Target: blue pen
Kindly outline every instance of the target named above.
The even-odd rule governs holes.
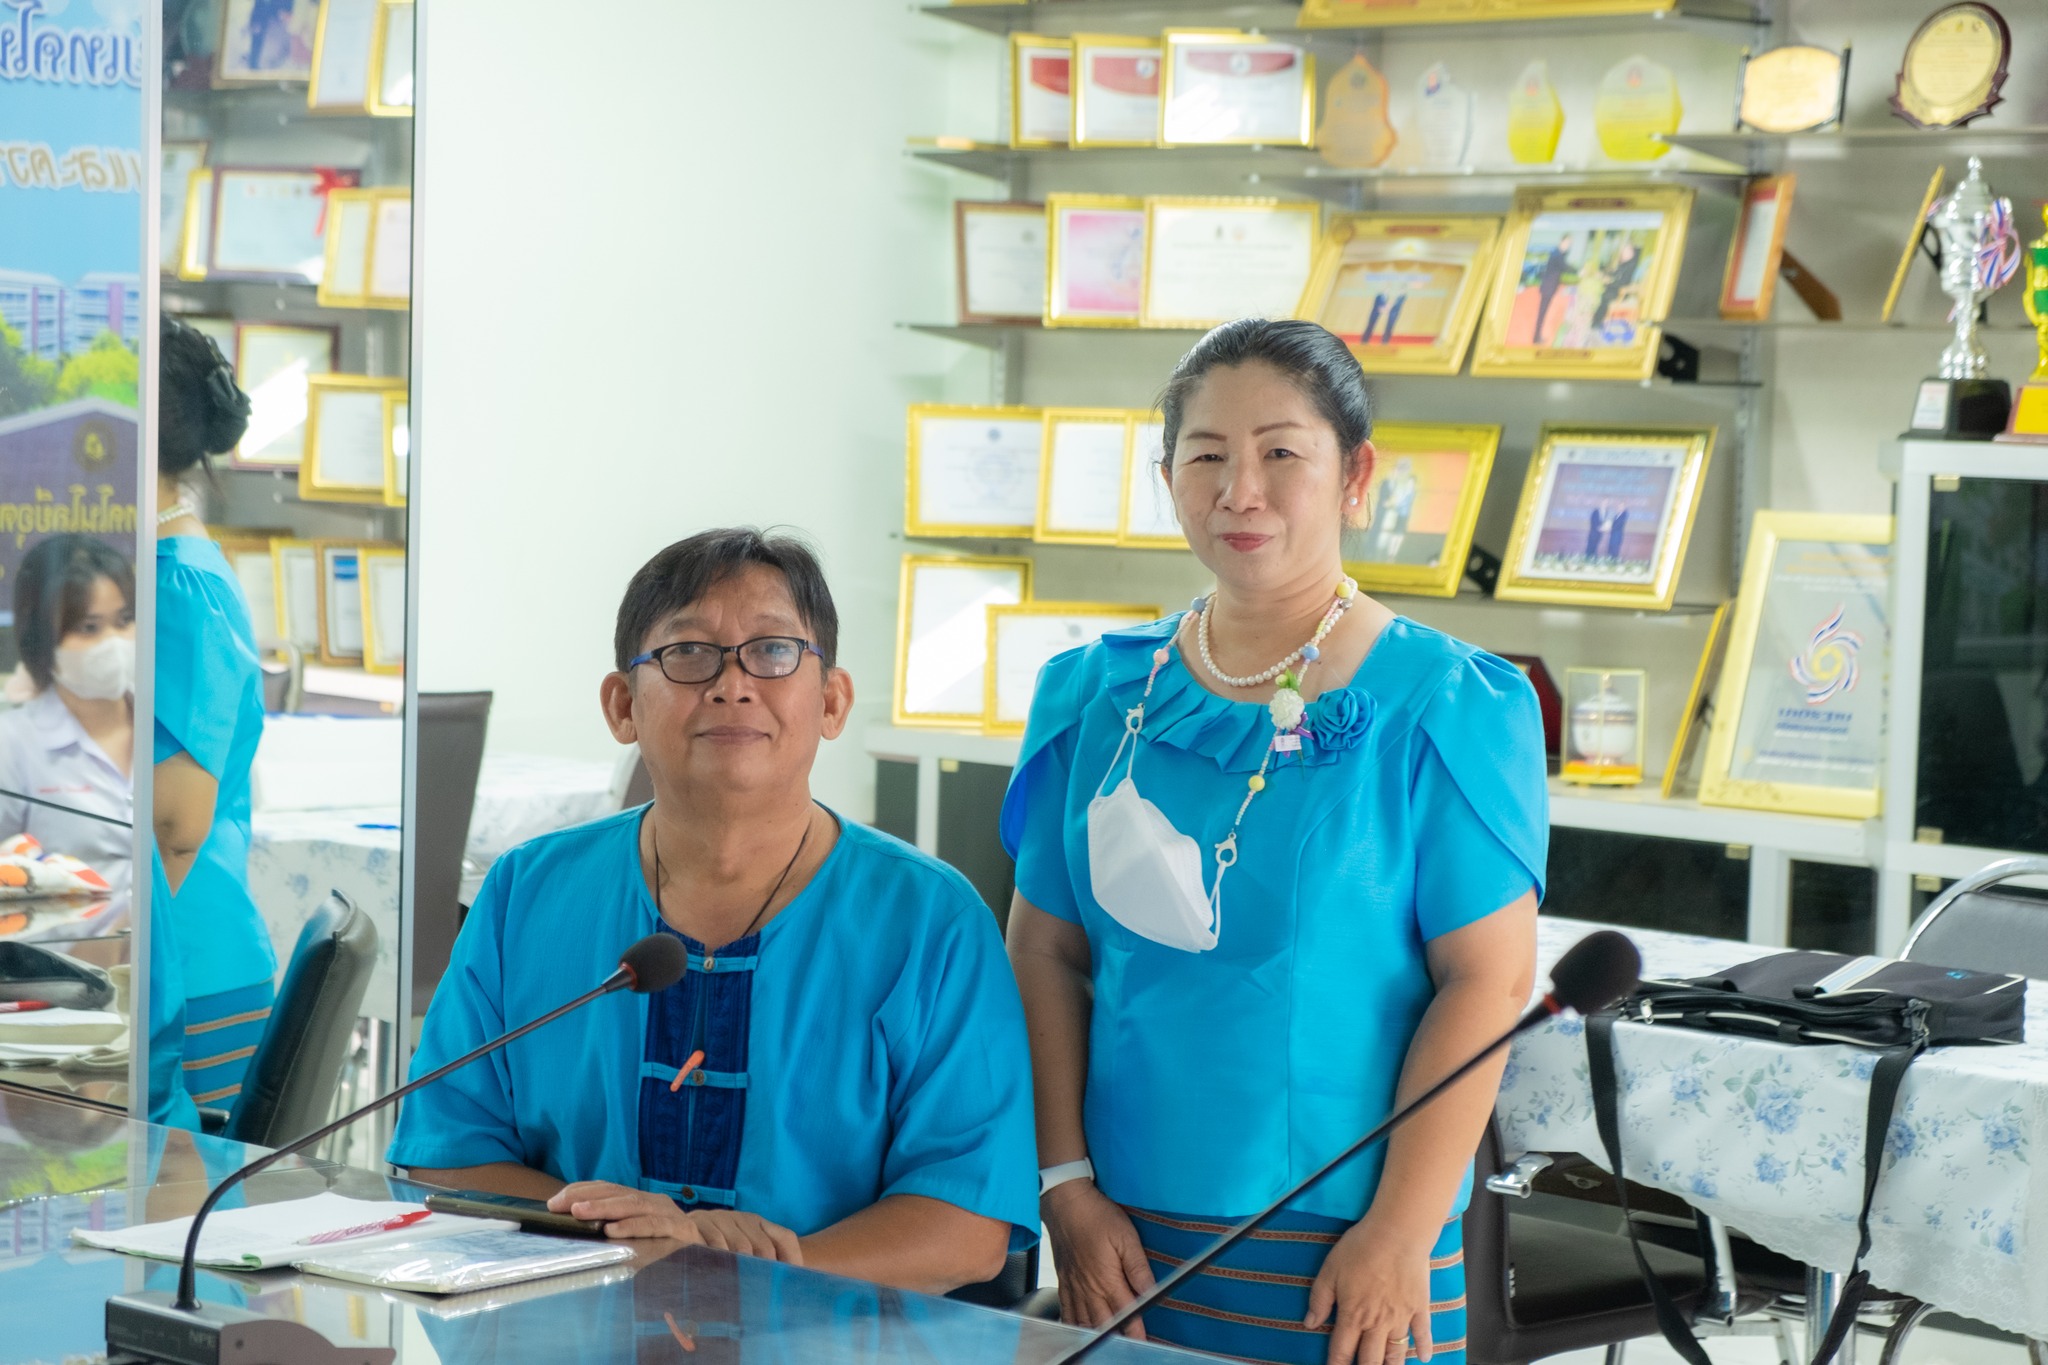
[[[394,823],[359,823],[356,827],[363,830],[386,830],[397,831],[403,827]]]

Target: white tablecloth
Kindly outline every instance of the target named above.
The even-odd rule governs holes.
[[[1863,1174],[1861,1154],[1872,1052],[1847,1047],[1795,1046],[1669,1027],[1622,1023],[1616,1030],[1624,1165],[1629,1178],[1668,1191],[1782,1253],[1828,1269],[1846,1270],[1853,1256]],[[1874,1283],[2008,1330],[2048,1338],[2048,1064],[2048,984],[2033,983],[2024,1045],[1936,1049],[1916,1060],[1903,1083],[1873,1209],[1874,1248],[1868,1264]],[[1559,1019],[1517,1040],[1497,1107],[1509,1158],[1527,1151],[1577,1152],[1604,1164],[1589,1088],[1583,1022]],[[1685,977],[1713,972],[1769,951],[1740,942],[1629,929],[1644,954],[1646,976]],[[1592,924],[1544,917],[1539,953],[1544,970]]]

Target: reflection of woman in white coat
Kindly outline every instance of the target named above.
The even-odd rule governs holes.
[[[19,706],[0,717],[0,838],[28,832],[49,852],[75,856],[97,871],[118,892],[130,882],[134,726],[132,703],[135,668],[134,576],[130,563],[102,540],[86,535],[60,534],[41,541],[24,556],[15,580],[13,603],[21,667],[6,686]]]

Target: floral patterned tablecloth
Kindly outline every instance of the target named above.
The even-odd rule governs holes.
[[[1861,1188],[1864,1117],[1874,1053],[1844,1046],[1797,1046],[1670,1027],[1622,1023],[1616,1030],[1624,1165],[1629,1178],[1673,1193],[1767,1246],[1825,1269],[1846,1270],[1853,1256]],[[2048,1338],[2048,1081],[2048,983],[2034,983],[2028,998],[2026,1042],[2015,1046],[1941,1048],[1919,1057],[1904,1079],[1873,1208],[1874,1247],[1868,1264],[1874,1283],[2007,1330]],[[1527,1151],[1577,1152],[1604,1164],[1593,1110],[1582,1020],[1559,1018],[1517,1040],[1496,1106],[1509,1158]],[[1645,975],[1669,978],[1705,975],[1770,951],[1730,940],[1627,929],[1644,953]],[[1546,916],[1539,923],[1539,959],[1544,972],[1578,938],[1598,925]]]

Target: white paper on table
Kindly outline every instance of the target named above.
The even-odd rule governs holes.
[[[211,267],[213,271],[295,275],[314,285],[321,282],[324,272],[323,215],[327,201],[318,172],[223,172],[219,177],[215,210],[217,225]]]
[[[1151,262],[1147,278],[1146,318],[1212,324],[1244,317],[1292,318],[1313,265],[1315,214],[1308,212],[1262,208],[1160,205],[1151,214]]]
[[[920,422],[916,501],[919,521],[926,526],[1029,527],[1035,523],[1043,423],[1039,418],[955,417],[931,416]]]
[[[1303,50],[1286,44],[1246,42],[1221,49],[1216,44],[1168,44],[1167,59],[1173,62],[1170,100],[1162,110],[1161,137],[1167,143],[1203,143],[1250,141],[1300,145],[1302,132],[1306,57]]]
[[[1184,543],[1185,537],[1175,513],[1169,488],[1161,476],[1158,455],[1163,437],[1163,424],[1142,422],[1135,427],[1128,471],[1128,508],[1124,531],[1129,536],[1145,539],[1169,539]]]
[[[371,70],[379,5],[378,0],[324,0],[321,22],[319,63],[313,78],[319,101],[312,107],[361,110],[368,104],[371,85]]]
[[[903,682],[904,710],[909,715],[979,716],[982,711],[987,645],[987,606],[1016,604],[1023,599],[1023,575],[1020,567],[969,565],[915,565],[911,585],[909,642]]]
[[[337,198],[330,201],[331,218],[329,231],[337,239],[332,257],[332,273],[325,282],[328,297],[361,298],[367,291],[370,237],[374,206],[367,199]]]
[[[329,1191],[304,1198],[212,1212],[207,1219],[199,1240],[197,1263],[212,1267],[248,1269],[273,1268],[307,1258],[316,1249],[300,1244],[305,1237],[367,1224],[423,1210],[423,1204],[353,1199]],[[71,1236],[78,1244],[160,1260],[181,1260],[192,1220],[190,1216],[126,1229],[73,1229]],[[429,1240],[437,1237],[517,1228],[510,1220],[481,1219],[436,1212],[402,1230],[354,1238],[329,1246],[356,1248]]]
[[[327,649],[330,654],[339,657],[360,657],[363,647],[363,625],[360,580],[360,555],[352,550],[336,550],[328,553],[327,612]]]
[[[1123,629],[1142,622],[1137,614],[1103,615],[1088,614],[1060,615],[1030,613],[995,616],[997,634],[994,663],[996,674],[995,722],[1021,724],[1027,721],[1037,679],[1045,664],[1060,653],[1092,643],[1107,631]]]
[[[365,569],[365,593],[371,617],[378,654],[366,661],[384,667],[394,667],[403,665],[405,654],[406,563],[404,559],[386,555],[370,557]]]
[[[1129,429],[1124,422],[1068,419],[1052,422],[1046,458],[1050,461],[1042,531],[1114,535],[1120,526]]]
[[[267,718],[254,760],[255,813],[398,806],[403,788],[403,722],[395,717],[353,717],[282,715]]]
[[[384,393],[379,390],[329,390],[322,391],[315,436],[319,485],[382,491],[384,480],[384,449],[386,437],[384,418]]]
[[[1161,52],[1157,45],[1148,44],[1136,47],[1092,46],[1086,49],[1082,70],[1077,77],[1077,86],[1086,86],[1081,100],[1085,119],[1084,136],[1091,141],[1151,143],[1157,138],[1159,114],[1159,84]]]
[[[1044,312],[1047,283],[1047,235],[1044,215],[1009,211],[976,211],[969,207],[962,220],[962,244],[966,313],[994,317],[1040,317]]]
[[[312,547],[285,547],[278,552],[283,569],[283,581],[279,584],[283,613],[282,632],[293,645],[303,650],[317,650],[319,589],[317,558]]]
[[[367,292],[372,298],[383,299],[410,298],[412,201],[407,198],[380,198],[375,205],[375,223]]]

